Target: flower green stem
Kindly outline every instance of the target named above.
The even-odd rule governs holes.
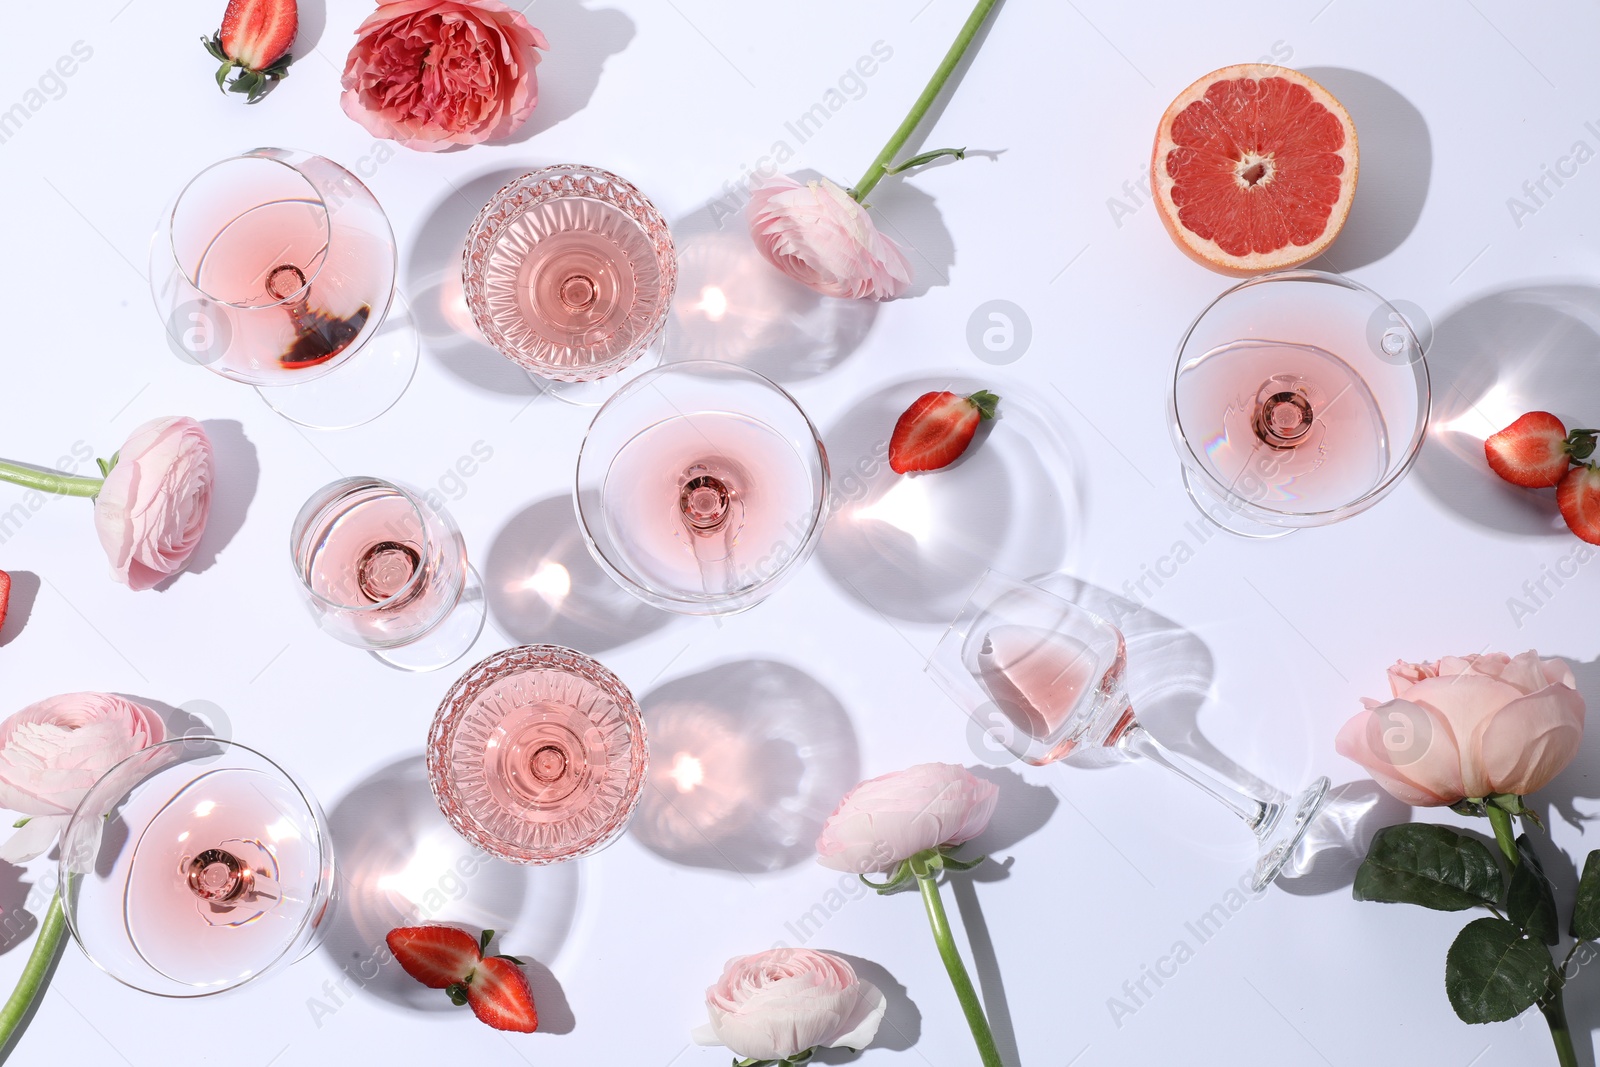
[[[1520,857],[1515,842],[1515,837],[1510,814],[1501,808],[1491,803],[1486,805],[1486,811],[1500,849],[1514,868],[1520,864]]]
[[[1576,1067],[1578,1062],[1570,1030],[1565,1013],[1561,982],[1559,977],[1553,985],[1551,993],[1538,1005],[1546,1019],[1557,1051],[1559,1064],[1563,1067]]]
[[[917,878],[921,894],[940,955],[949,975],[978,1048],[983,1067],[1003,1067],[984,1011],[954,942],[936,881],[936,873],[919,874]]]
[[[0,1011],[0,1050],[7,1048],[16,1030],[46,986],[48,973],[56,956],[66,929],[63,906],[59,892],[53,896],[41,926],[33,949],[16,987]]]
[[[979,0],[939,66],[903,121],[851,191],[851,195],[858,203],[864,202],[866,197],[890,169],[891,162],[912,135],[965,53],[998,0]],[[954,154],[954,149],[925,154],[931,158],[938,155]]]
[[[56,494],[92,498],[98,494],[104,482],[103,478],[73,476],[45,471],[21,465],[0,461],[0,481],[5,481],[39,491]]]

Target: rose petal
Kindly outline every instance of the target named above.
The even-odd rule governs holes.
[[[1584,700],[1576,690],[1564,685],[1552,685],[1507,704],[1488,723],[1481,739],[1481,757],[1489,791],[1525,796],[1543,787],[1571,762],[1581,745],[1585,715]]]
[[[1438,806],[1452,804],[1469,794],[1465,791],[1458,745],[1447,718],[1426,705],[1396,699],[1358,714],[1347,721],[1336,736],[1335,747],[1340,754],[1362,765],[1384,789],[1401,801],[1416,806]]]

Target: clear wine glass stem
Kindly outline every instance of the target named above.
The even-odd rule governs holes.
[[[1214,798],[1246,823],[1251,830],[1257,832],[1270,821],[1282,805],[1263,801],[1177,755],[1160,743],[1137,721],[1130,720],[1128,725],[1112,742],[1113,746],[1124,753],[1149,759],[1168,769]]]

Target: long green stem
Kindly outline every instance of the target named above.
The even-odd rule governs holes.
[[[95,497],[103,485],[103,478],[74,476],[44,471],[16,464],[0,461],[0,481],[5,481],[43,492],[80,497]]]
[[[947,81],[998,0],[978,0],[956,39],[910,111],[850,193],[857,202],[862,202],[889,170],[891,161],[913,134]]]
[[[33,949],[16,987],[0,1011],[0,1049],[6,1048],[18,1026],[27,1015],[31,1006],[42,993],[46,983],[46,976],[56,955],[66,929],[61,897],[58,891],[53,897],[41,926]]]
[[[954,942],[934,874],[919,874],[917,880],[939,953],[949,975],[978,1048],[983,1067],[1002,1067],[1001,1062],[987,1019],[967,971]]]
[[[1521,860],[1515,842],[1515,837],[1510,814],[1493,803],[1485,805],[1489,820],[1493,828],[1496,840],[1502,852],[1513,867],[1518,866]]]
[[[1576,1067],[1578,1062],[1564,1007],[1562,989],[1558,979],[1549,996],[1538,1004],[1547,1021],[1557,1051],[1559,1064],[1563,1067]]]

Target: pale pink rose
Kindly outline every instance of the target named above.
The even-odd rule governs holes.
[[[31,705],[0,722],[0,805],[31,818],[0,847],[0,860],[21,864],[49,850],[84,795],[109,769],[134,753],[165,738],[165,728],[159,716],[150,709],[111,694],[86,692],[56,696]]]
[[[1450,805],[1464,798],[1480,799],[1493,794],[1529,795],[1544,786],[1569,764],[1580,748],[1586,708],[1567,663],[1559,659],[1543,660],[1532,650],[1514,657],[1501,653],[1444,658],[1435,663],[1398,663],[1388,671],[1393,700],[1382,702],[1364,698],[1366,709],[1344,724],[1336,739],[1337,751],[1365,767],[1375,780],[1398,799],[1416,806]]]
[[[865,1048],[875,1037],[888,1003],[879,988],[858,978],[850,964],[836,955],[803,948],[780,948],[729,960],[719,981],[706,990],[709,1023],[696,1028],[691,1036],[700,1045],[724,1045],[738,1058],[757,1060],[787,1060],[815,1047]]]
[[[896,243],[878,231],[865,208],[834,183],[824,178],[803,183],[780,173],[755,186],[745,212],[751,233],[761,254],[782,272],[827,297],[886,300],[900,295],[911,282],[912,272],[906,257]]]
[[[376,137],[393,139],[409,149],[435,151],[509,135],[528,118],[538,101],[535,68],[549,43],[518,11],[495,0],[383,0],[360,26],[342,77],[342,109]]]
[[[153,420],[138,427],[123,445],[94,502],[94,519],[99,538],[111,564],[113,578],[136,590],[148,589],[184,568],[204,533],[211,506],[214,474],[212,446],[201,424],[188,417],[171,417]]]
[[[997,786],[976,777],[959,765],[929,762],[862,782],[849,792],[825,822],[817,842],[818,860],[825,867],[856,874],[891,872],[905,860],[926,850],[963,843],[980,834],[993,815],[998,796]]]

